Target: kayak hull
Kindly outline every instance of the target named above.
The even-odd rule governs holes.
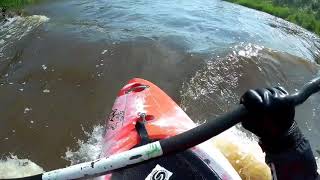
[[[106,133],[104,137],[102,157],[108,156],[129,150],[140,145],[146,141],[152,141],[171,137],[195,127],[197,126],[180,107],[165,93],[158,87],[152,83],[146,80],[138,78],[134,78],[127,83],[119,92],[112,109],[112,111],[107,119],[106,126]],[[189,150],[195,155],[195,156],[202,160],[210,170],[215,172],[220,179],[241,179],[224,156],[213,145],[209,140]],[[141,132],[137,127],[137,123],[144,124]],[[103,177],[103,179],[111,179],[112,175],[110,174]],[[144,129],[147,133],[142,133]],[[148,136],[146,140],[144,136]]]

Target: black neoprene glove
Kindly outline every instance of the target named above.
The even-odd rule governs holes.
[[[273,152],[279,152],[284,151],[296,145],[300,139],[301,139],[302,135],[294,120],[295,111],[295,107],[290,102],[286,100],[288,93],[284,88],[280,87],[273,88],[261,89],[247,91],[241,98],[240,103],[244,105],[249,112],[248,116],[243,119],[242,122],[243,127],[256,135],[260,138],[260,145],[264,151]]]

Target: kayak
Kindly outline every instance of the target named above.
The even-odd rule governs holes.
[[[127,83],[119,92],[113,106],[110,114],[106,121],[106,133],[103,140],[103,145],[101,157],[107,157],[158,140],[171,137],[183,132],[191,129],[197,126],[179,106],[164,92],[158,87],[152,83],[146,80],[138,78],[134,78]],[[215,148],[210,140],[209,140],[183,152],[154,159],[132,166],[124,168],[99,178],[108,180],[145,179],[163,180],[172,179],[241,179],[235,170],[232,166],[219,150]]]

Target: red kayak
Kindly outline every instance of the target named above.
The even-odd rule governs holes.
[[[165,93],[160,88],[148,81],[138,78],[134,78],[127,83],[120,91],[113,106],[112,111],[107,121],[106,133],[104,139],[104,146],[101,156],[110,156],[149,143],[153,141],[171,137],[195,127],[196,125],[180,107]],[[208,141],[195,147],[180,153],[154,159],[113,173],[102,177],[108,179],[153,179],[157,180],[176,179],[241,179],[237,173],[220,151],[214,148],[212,142]]]

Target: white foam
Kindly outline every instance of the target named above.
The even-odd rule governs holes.
[[[250,58],[253,57],[257,57],[260,50],[261,50],[265,47],[257,45],[256,45],[249,43],[248,45],[244,46],[236,46],[235,48],[236,50],[239,49],[238,51],[238,55],[244,57]]]
[[[214,138],[214,144],[224,155],[229,161],[241,177],[243,179],[250,179],[269,180],[272,178],[270,169],[265,162],[265,155],[262,151],[256,140],[255,136],[248,134],[248,135],[240,130],[239,127],[233,127]]]
[[[265,154],[260,147],[257,141],[257,138],[252,134],[253,135],[249,135],[240,130],[239,127],[233,126],[233,127],[213,138],[216,139],[224,139],[231,143],[233,143],[237,145],[243,152],[252,154],[258,160],[262,162],[264,162],[265,158]]]
[[[9,18],[5,21],[0,21],[0,57],[5,55],[3,51],[7,48],[11,48],[6,46],[10,45],[12,43],[22,39],[23,37],[42,24],[50,20],[46,16],[38,15],[31,15],[33,16],[20,17],[22,16],[17,16],[10,18]]]
[[[32,110],[32,108],[26,107],[24,110],[24,114],[25,114]]]
[[[45,89],[44,88],[43,93],[50,93],[50,90],[49,89]]]
[[[88,139],[86,142],[82,140],[78,140],[79,149],[75,150],[73,150],[70,148],[66,151],[64,159],[69,160],[71,165],[89,161],[99,158],[102,148],[103,137],[104,131],[104,127],[100,125],[94,127],[93,131],[90,133],[84,131]]]
[[[101,52],[103,53],[100,54],[104,54],[109,51],[107,49]]]
[[[47,66],[46,65],[42,65],[42,69],[45,70],[47,69]]]
[[[43,168],[42,168],[33,162],[27,159],[20,159],[16,156],[12,155],[3,160],[0,160],[0,179],[11,178],[17,178],[22,177],[29,176],[42,173],[44,172]]]
[[[318,169],[317,170],[317,171],[320,175],[320,157],[316,157],[316,161]]]

